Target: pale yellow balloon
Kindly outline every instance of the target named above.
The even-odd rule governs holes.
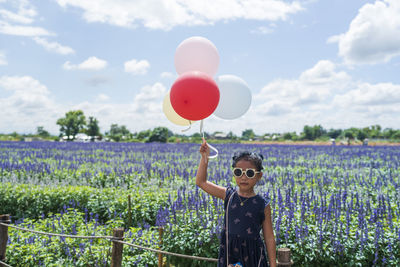
[[[166,116],[172,123],[183,126],[189,126],[192,122],[188,120],[183,118],[179,115],[176,113],[171,104],[170,99],[170,94],[169,92],[165,95],[163,103],[163,111]]]

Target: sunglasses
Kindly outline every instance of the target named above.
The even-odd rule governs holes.
[[[234,168],[233,171],[234,176],[238,178],[241,177],[244,173],[246,176],[246,177],[251,179],[254,178],[257,173],[261,173],[260,172],[255,170],[256,169],[249,168],[245,170],[244,170],[241,168]]]

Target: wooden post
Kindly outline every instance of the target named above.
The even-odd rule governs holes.
[[[278,261],[277,266],[280,267],[288,266],[292,266],[293,262],[290,258],[290,249],[288,248],[279,248],[278,251],[277,259]]]
[[[111,267],[121,267],[122,263],[122,256],[123,248],[123,244],[119,243],[113,241],[112,253],[111,258]],[[123,240],[124,228],[117,228],[113,230],[113,237],[117,238],[115,239]]]
[[[127,219],[128,223],[127,221],[128,224],[126,228],[127,229],[129,229],[131,227],[132,223],[132,218],[131,203],[131,196],[129,193],[128,198],[128,221]]]
[[[160,226],[159,229],[159,246],[160,250],[162,248],[163,238],[163,227]],[[162,267],[163,265],[163,257],[162,253],[158,253],[158,267]]]
[[[1,261],[5,261],[6,257],[6,250],[8,238],[8,227],[6,226],[0,225],[0,259]],[[10,222],[10,215],[8,214],[4,215],[0,215],[0,222],[2,223],[9,224]]]

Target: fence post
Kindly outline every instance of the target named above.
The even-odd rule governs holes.
[[[128,224],[126,228],[127,229],[129,230],[130,226],[131,228],[132,222],[132,215],[131,200],[131,196],[129,193],[128,198],[128,217],[127,224]]]
[[[159,247],[161,250],[162,246],[163,240],[162,241],[163,237],[163,227],[160,226],[159,229]],[[162,253],[158,253],[158,267],[162,267],[163,265],[163,257]]]
[[[292,266],[293,262],[292,260],[291,262],[291,253],[289,248],[278,248],[277,259],[278,261],[277,266],[280,267],[288,266]]]
[[[119,243],[113,241],[112,253],[111,258],[111,267],[121,267],[122,263],[122,256],[123,248],[123,244]],[[117,228],[113,230],[113,237],[119,240],[123,240],[124,228]]]
[[[6,255],[6,250],[8,238],[8,227],[6,226],[0,225],[0,259],[1,261],[5,261]],[[10,222],[10,215],[8,214],[4,215],[0,215],[0,222],[2,223],[9,224]]]

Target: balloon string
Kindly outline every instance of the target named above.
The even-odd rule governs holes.
[[[216,154],[211,156],[208,156],[209,159],[215,158],[217,157],[219,153],[217,149],[210,144],[208,144],[209,147],[216,152]],[[200,133],[202,134],[203,140],[204,138],[203,124],[203,120],[201,120],[200,125]]]
[[[191,125],[192,123],[189,119],[189,127],[186,129],[180,130],[183,132],[185,132],[191,129]]]

